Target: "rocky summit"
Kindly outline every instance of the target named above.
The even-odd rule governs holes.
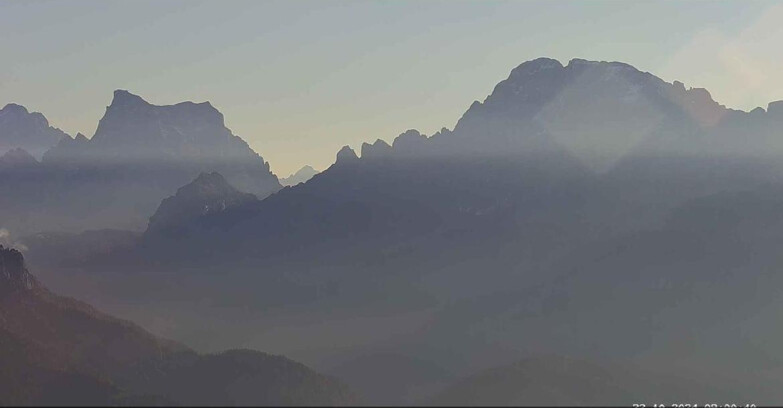
[[[6,248],[0,245],[0,292],[6,292],[10,291],[32,289],[35,285],[35,280],[26,268],[23,256],[18,250],[10,248]]]
[[[215,171],[210,173],[202,173],[190,183],[178,189],[175,195],[163,200],[157,211],[150,217],[148,232],[154,232],[172,228],[185,223],[192,219],[234,208],[249,203],[256,202],[257,198],[252,194],[240,192],[228,183],[224,177]]]
[[[11,103],[0,109],[0,155],[13,149],[20,148],[25,150],[40,159],[44,153],[64,138],[70,138],[64,132],[51,126],[46,118],[41,113],[28,111],[26,107]]]
[[[142,98],[125,90],[117,90],[97,128],[95,135],[90,139],[79,137],[65,140],[46,154],[44,161],[50,163],[68,163],[86,166],[94,165],[155,168],[164,168],[168,171],[185,171],[191,178],[205,171],[219,171],[239,189],[260,196],[265,196],[281,188],[277,178],[269,171],[269,164],[242,139],[231,132],[225,125],[223,115],[208,102],[199,103],[187,102],[162,106],[150,104]],[[187,180],[181,180],[178,185],[184,184]]]

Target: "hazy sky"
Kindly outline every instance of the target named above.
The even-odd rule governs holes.
[[[482,100],[518,63],[541,56],[551,56],[565,63],[572,58],[625,61],[670,81],[677,79],[689,86],[708,88],[719,102],[745,111],[783,97],[783,5],[761,1],[514,1],[204,1],[18,1],[0,0],[0,105],[13,101],[45,114],[52,124],[70,133],[92,135],[115,89],[127,89],[156,104],[208,100],[224,114],[228,126],[271,163],[273,172],[285,176],[307,163],[321,170],[331,164],[338,149],[346,143],[357,149],[362,141],[390,140],[411,127],[430,134],[444,126],[451,128],[473,100]]]

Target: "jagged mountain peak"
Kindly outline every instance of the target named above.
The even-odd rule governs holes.
[[[373,144],[363,143],[361,147],[361,158],[367,158],[382,157],[391,154],[392,148],[388,143],[381,139],[377,139]]]
[[[539,58],[522,64],[513,70],[507,79],[500,82],[483,102],[474,102],[457,124],[453,132],[463,144],[462,150],[485,151],[496,153],[512,153],[555,152],[572,157],[591,170],[601,173],[613,168],[626,155],[641,148],[661,153],[679,150],[683,141],[660,136],[677,134],[684,136],[717,125],[729,110],[714,101],[706,90],[695,88],[686,89],[683,83],[669,83],[650,73],[641,71],[627,63],[573,59],[564,67],[559,61],[548,58]]]
[[[641,72],[635,67],[627,63],[618,61],[602,61],[590,60],[579,58],[572,58],[569,62],[564,68],[591,67],[597,67],[617,69],[623,69],[637,72]]]
[[[172,107],[176,106],[187,107],[203,107],[218,110],[208,101],[201,102],[185,101],[170,105],[156,105],[149,102],[142,97],[127,90],[118,89],[113,92],[113,99],[109,106],[131,106],[133,105],[155,107]]]
[[[238,190],[229,184],[227,180],[218,172],[202,172],[190,183],[178,190],[177,194],[186,194],[192,191],[202,194],[221,194],[238,192]]]
[[[319,172],[309,165],[305,165],[297,171],[287,177],[280,179],[281,184],[285,186],[291,186],[299,184],[307,181]]]
[[[409,129],[396,137],[391,145],[396,152],[405,153],[412,153],[416,152],[422,148],[427,140],[427,136],[423,135],[417,130],[413,129]]]
[[[0,110],[0,154],[15,148],[22,148],[37,158],[41,158],[45,152],[55,145],[62,139],[68,137],[64,132],[51,126],[45,116],[39,112],[31,112],[24,106],[14,103],[9,103]]]
[[[345,144],[338,152],[336,156],[336,164],[348,163],[359,159],[355,151],[349,146]]]
[[[11,113],[9,112],[28,114],[29,112],[25,106],[14,103],[7,103],[1,110],[0,108],[0,113]]]
[[[32,112],[22,105],[14,103],[9,103],[0,110],[0,121],[12,121],[18,123],[24,123],[41,128],[48,128],[50,125],[45,116],[39,112]]]
[[[145,100],[140,96],[132,93],[126,90],[118,89],[113,92],[113,98],[110,107],[121,107],[135,105],[139,105],[146,106],[151,105]]]
[[[597,61],[578,58],[571,59],[566,66],[557,60],[550,58],[543,57],[524,62],[512,70],[508,78],[498,84],[492,94],[483,103],[492,102],[493,97],[501,97],[509,93],[515,95],[520,98],[530,94],[556,94],[562,87],[581,80],[580,76],[585,76],[584,80],[604,82],[619,82],[620,86],[634,85],[646,81],[652,81],[657,85],[670,85],[650,73],[641,71],[627,63],[615,61]],[[685,87],[679,83],[678,87]],[[533,102],[547,102],[538,100]]]
[[[9,103],[2,109],[0,109],[0,117],[7,115],[7,117],[2,120],[12,120],[22,122],[22,121],[32,123],[36,126],[43,128],[47,128],[51,126],[45,116],[39,112],[29,111],[25,106],[14,103]]]
[[[206,215],[223,211],[257,201],[257,197],[253,194],[241,192],[234,188],[219,172],[202,172],[191,182],[177,190],[176,194],[163,200],[155,213],[150,217],[147,232],[155,232],[185,224],[188,221]]]
[[[149,217],[166,197],[195,179],[200,173],[217,171],[235,188],[264,198],[282,188],[276,176],[270,172],[268,163],[242,139],[225,126],[223,115],[209,103],[184,102],[173,105],[155,105],[126,90],[117,90],[91,139],[81,135],[66,138],[45,153],[42,162],[45,168],[63,175],[74,171],[91,176],[67,178],[68,185],[51,201],[62,200],[57,207],[68,208],[83,208],[77,195],[65,192],[86,188],[97,202],[105,198],[109,204],[105,214],[114,214],[111,218],[99,215],[97,211],[88,211],[78,227],[144,229],[148,224]],[[90,177],[102,178],[103,183],[93,183],[86,181]]]
[[[114,94],[114,99],[101,120],[93,137],[74,153],[78,161],[81,156],[91,157],[105,163],[165,163],[183,168],[196,167],[199,171],[218,170],[241,190],[264,196],[278,190],[280,186],[277,180],[269,171],[268,164],[241,138],[235,135],[225,126],[223,114],[209,103],[182,102],[172,105],[154,105],[125,90],[117,90]],[[51,156],[66,161],[74,154],[57,150]],[[187,180],[181,180],[176,185],[181,185]],[[194,171],[188,179],[199,173]]]
[[[246,143],[234,135],[225,127],[223,115],[209,103],[182,102],[172,105],[155,105],[148,102],[141,97],[124,90],[116,90],[112,101],[100,121],[95,134],[91,140],[106,153],[124,156],[140,155],[147,158],[158,155],[169,156],[197,156],[214,155],[215,151],[245,154],[249,149]],[[215,145],[223,145],[222,149]]]
[[[562,69],[563,65],[556,59],[545,57],[540,57],[535,59],[523,62],[511,71],[510,77],[516,77],[524,75],[529,75],[537,73],[543,70],[558,69]]]
[[[170,122],[175,120],[185,126],[189,123],[198,123],[212,128],[225,127],[223,114],[207,101],[198,103],[190,101],[181,102],[171,105],[156,105],[149,102],[140,96],[125,90],[114,90],[112,102],[107,108],[106,115],[102,119],[96,134],[100,140],[101,126],[106,122],[121,121],[125,119],[136,120],[145,120]]]

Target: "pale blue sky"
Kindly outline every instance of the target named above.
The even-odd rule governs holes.
[[[565,63],[572,58],[624,61],[671,81],[677,79],[689,86],[708,88],[719,102],[745,111],[783,97],[783,57],[778,48],[783,42],[783,7],[764,1],[490,1],[235,1],[54,1],[0,1],[0,106],[13,101],[45,114],[52,124],[73,135],[78,131],[91,136],[115,88],[127,89],[156,104],[208,100],[225,114],[227,126],[269,160],[275,173],[285,176],[307,163],[321,170],[331,164],[339,147],[382,138],[388,141],[411,127],[430,134],[444,126],[451,128],[473,100],[482,100],[518,63],[541,56],[555,57]]]

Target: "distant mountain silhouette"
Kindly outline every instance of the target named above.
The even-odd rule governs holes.
[[[499,83],[483,103],[475,102],[458,122],[450,136],[461,141],[455,145],[483,152],[506,153],[509,148],[513,152],[531,154],[567,154],[594,171],[604,172],[613,168],[619,160],[629,154],[656,154],[683,153],[682,149],[684,140],[663,140],[668,133],[674,132],[684,137],[698,129],[716,125],[728,111],[712,100],[706,91],[698,89],[686,90],[680,83],[670,84],[648,73],[641,72],[627,64],[615,62],[598,62],[573,59],[565,67],[554,59],[541,58],[521,64],[513,70],[507,79]]]
[[[369,159],[383,155],[453,157],[516,156],[532,162],[541,157],[575,162],[587,169],[600,173],[616,170],[621,172],[641,159],[671,156],[697,160],[706,157],[752,157],[763,161],[783,154],[783,143],[774,135],[783,121],[781,102],[771,102],[767,110],[757,109],[750,113],[728,109],[714,101],[706,90],[698,88],[686,89],[681,82],[668,83],[652,75],[620,62],[600,62],[575,59],[564,66],[555,59],[542,58],[526,62],[514,69],[506,80],[500,82],[483,102],[474,102],[457,123],[453,131],[445,128],[428,139],[413,129],[399,136],[390,149],[380,140],[372,145],[364,143],[362,156]],[[735,137],[740,128],[749,135],[747,140]]]
[[[84,140],[66,139],[46,154],[44,162],[84,165],[140,165],[159,166],[166,164],[171,172],[190,167],[222,172],[240,190],[264,196],[281,188],[275,176],[270,173],[268,164],[240,138],[234,135],[224,125],[223,115],[208,102],[200,103],[185,102],[167,106],[156,106],[127,91],[117,90],[92,139]],[[69,151],[70,144],[80,144],[78,151]]]
[[[26,269],[22,255],[17,251],[0,247],[0,343],[4,346],[0,351],[0,378],[4,379],[1,385],[0,404],[55,403],[60,406],[81,403],[99,404],[272,405],[327,405],[352,403],[353,397],[344,385],[285,358],[248,350],[234,350],[212,355],[200,355],[179,344],[157,338],[131,323],[110,317],[80,302],[54,295],[38,283]]]
[[[0,109],[0,155],[14,149],[23,149],[38,159],[42,157],[44,153],[64,138],[70,138],[66,133],[49,125],[48,121],[41,113],[28,111],[24,106],[11,103]]]
[[[39,166],[40,164],[32,155],[22,148],[15,148],[8,151],[0,157],[0,171],[16,171],[26,169],[35,168]]]
[[[556,60],[542,58],[521,64],[482,102],[474,102],[452,131],[444,129],[429,138],[412,129],[398,136],[390,146],[381,140],[363,145],[361,158],[347,145],[338,152],[335,164],[305,184],[289,187],[259,202],[249,202],[190,219],[185,233],[144,248],[144,255],[130,258],[160,262],[173,268],[188,263],[208,268],[201,255],[225,269],[234,262],[237,270],[255,269],[262,264],[268,270],[284,271],[334,269],[345,275],[309,274],[317,288],[324,280],[369,279],[371,269],[382,276],[397,267],[412,271],[416,265],[433,262],[444,268],[518,244],[524,250],[491,260],[507,268],[518,262],[533,262],[527,268],[535,269],[578,244],[659,224],[671,210],[696,197],[783,180],[783,150],[776,149],[770,137],[779,126],[779,104],[771,104],[768,112],[747,113],[729,110],[714,102],[706,91],[668,83],[623,63],[573,60],[565,67]],[[734,155],[724,142],[739,125],[753,131],[744,133],[742,150]],[[287,299],[280,290],[263,300]],[[606,144],[608,150],[600,154],[592,150]],[[367,296],[367,291],[356,287],[356,296]],[[357,269],[357,257],[368,264]]]
[[[707,91],[667,82],[622,63],[573,60],[566,65],[547,58],[522,63],[481,102],[474,102],[452,130],[444,129],[429,137],[409,129],[389,144],[381,140],[361,145],[361,157],[347,145],[338,152],[335,163],[308,182],[284,188],[268,197],[188,217],[171,236],[151,234],[71,268],[92,285],[97,275],[105,279],[87,290],[116,292],[135,302],[148,301],[146,310],[133,310],[141,321],[154,322],[168,300],[197,296],[205,305],[220,304],[222,309],[188,305],[210,311],[215,334],[205,343],[219,343],[230,334],[249,341],[259,341],[257,330],[234,319],[239,311],[270,322],[328,319],[340,323],[339,332],[322,327],[290,328],[297,341],[283,335],[274,346],[303,353],[329,353],[324,345],[388,349],[434,367],[449,367],[445,377],[517,360],[531,350],[574,355],[597,361],[634,359],[672,373],[700,367],[696,377],[747,396],[758,395],[764,377],[778,390],[783,357],[778,350],[779,273],[780,209],[783,205],[775,186],[783,185],[782,103],[749,112],[730,110],[713,101]],[[37,262],[58,257],[39,250],[46,239],[24,241]],[[415,377],[397,374],[394,387],[398,390],[415,390]],[[204,328],[202,314],[187,327],[171,329],[178,337]],[[578,383],[583,376],[553,373],[567,384]],[[345,356],[343,367],[356,379],[351,363],[361,356]],[[593,390],[617,390],[614,385],[598,381]],[[356,380],[370,392],[383,384]],[[434,384],[442,380],[434,369],[427,381]],[[159,199],[196,177],[195,172]],[[416,364],[401,364],[395,370],[402,373]],[[715,372],[728,373],[726,382],[712,376]],[[173,283],[161,285],[163,275]],[[47,244],[56,251],[67,247]]]
[[[343,163],[350,162],[354,160],[358,160],[358,157],[353,149],[346,145],[341,148],[336,155],[336,163]]]
[[[291,186],[308,181],[311,178],[319,172],[307,164],[306,166],[304,166],[296,172],[287,177],[280,179],[280,183],[284,186]]]
[[[202,173],[190,183],[178,189],[174,196],[164,199],[157,210],[150,219],[147,231],[149,233],[159,233],[165,230],[171,230],[184,225],[198,217],[223,211],[257,201],[257,199],[253,194],[240,192],[228,183],[223,176],[216,172]]]
[[[185,102],[168,106],[155,106],[126,91],[118,90],[91,140],[80,134],[74,138],[64,137],[44,155],[40,172],[33,178],[6,177],[0,184],[0,192],[10,195],[14,204],[4,209],[27,221],[7,226],[27,233],[51,230],[78,230],[102,228],[120,228],[141,230],[161,200],[203,172],[219,171],[236,189],[264,197],[282,188],[277,179],[269,170],[269,165],[242,140],[225,127],[222,114],[208,103]]]

